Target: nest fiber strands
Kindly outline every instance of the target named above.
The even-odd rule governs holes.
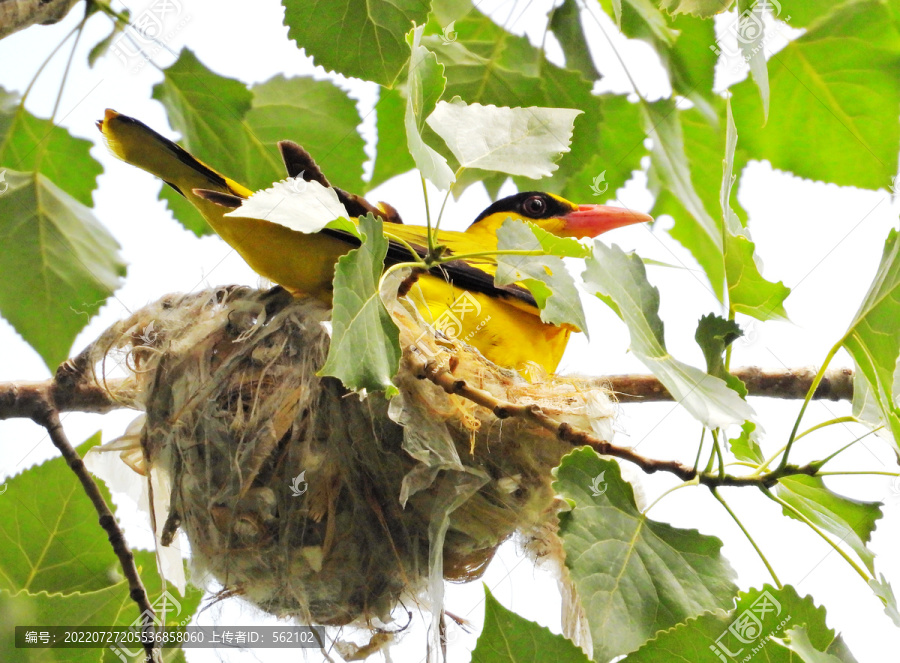
[[[98,373],[117,362],[127,367],[127,376],[111,394],[145,414],[131,450],[124,438],[111,444],[137,472],[166,474],[172,488],[166,513],[154,514],[166,544],[181,527],[191,543],[193,581],[209,578],[271,613],[321,625],[370,624],[376,619],[386,623],[400,600],[426,601],[443,580],[464,581],[480,577],[500,543],[517,532],[531,538],[542,532],[559,506],[550,487],[551,470],[570,448],[548,431],[523,418],[497,419],[491,411],[420,377],[423,357],[453,371],[453,376],[512,403],[536,403],[556,418],[610,437],[612,408],[604,391],[590,381],[555,377],[533,384],[488,362],[474,349],[438,335],[399,300],[389,306],[400,329],[403,358],[395,381],[401,392],[389,402],[380,394],[350,394],[337,379],[315,375],[328,353],[330,311],[315,299],[295,299],[279,288],[267,291],[235,287],[165,297],[108,330],[93,346]]]

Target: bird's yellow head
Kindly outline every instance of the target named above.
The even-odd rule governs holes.
[[[637,223],[652,221],[651,216],[624,208],[601,205],[577,205],[559,196],[548,193],[531,191],[516,194],[499,200],[488,207],[477,217],[467,232],[485,232],[496,233],[497,228],[508,218],[532,222],[552,234],[563,237],[591,238],[613,229]]]

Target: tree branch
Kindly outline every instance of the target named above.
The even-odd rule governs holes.
[[[661,471],[671,472],[686,482],[694,481],[710,488],[721,486],[754,486],[767,488],[775,484],[781,477],[795,475],[815,475],[821,466],[812,463],[801,466],[791,465],[758,475],[735,476],[713,472],[701,472],[674,460],[658,460],[645,457],[626,447],[619,447],[566,423],[559,422],[548,415],[536,404],[519,405],[499,399],[489,392],[470,385],[467,381],[455,378],[446,363],[439,363],[433,360],[424,361],[417,353],[410,351],[411,366],[417,378],[429,380],[443,389],[446,393],[459,395],[490,410],[499,419],[518,417],[526,419],[553,433],[561,440],[575,446],[589,446],[599,453],[630,461],[649,474]]]
[[[731,372],[744,382],[751,396],[755,396],[786,399],[804,399],[811,385],[816,373],[815,369],[806,368],[771,370],[755,367],[741,367]],[[674,400],[671,395],[655,376],[639,374],[605,376],[610,388],[616,395],[618,402],[630,403]],[[853,400],[853,372],[850,368],[828,369],[812,398],[823,400]]]
[[[0,3],[0,39],[35,24],[52,24],[61,20],[79,0],[7,0]]]

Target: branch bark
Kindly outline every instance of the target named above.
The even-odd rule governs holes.
[[[67,15],[70,10],[80,0],[0,0],[0,39],[35,24],[50,24],[58,22]]]
[[[731,372],[744,382],[751,396],[787,399],[804,399],[811,386],[817,370],[810,368],[782,369],[763,369],[756,367],[742,367]],[[674,400],[671,395],[654,375],[639,374],[606,376],[610,389],[615,392],[619,402],[625,403],[664,401]],[[853,372],[850,368],[828,369],[814,394],[813,399],[838,401],[839,400],[853,400]]]

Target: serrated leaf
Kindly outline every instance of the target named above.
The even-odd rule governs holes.
[[[65,129],[46,119],[35,117],[21,106],[19,96],[0,87],[0,174],[6,169],[21,171],[37,171],[82,204],[89,207],[93,205],[92,193],[96,186],[96,178],[103,170],[99,162],[90,156],[89,151],[93,145],[91,141],[74,137]]]
[[[709,18],[717,14],[728,10],[734,0],[659,0],[660,7],[665,10],[673,14],[689,14],[705,18]]]
[[[668,353],[665,348],[663,323],[659,316],[659,292],[647,280],[644,264],[636,255],[629,256],[616,246],[608,247],[595,240],[593,257],[588,259],[583,277],[588,291],[614,302],[617,314],[624,320],[629,329],[632,351],[660,380],[677,401],[696,418],[710,428],[722,427],[735,423],[742,423],[753,416],[753,409],[720,379],[677,360]]]
[[[541,312],[541,318],[544,322],[557,325],[572,324],[587,333],[587,324],[574,279],[567,269],[561,258],[551,255],[544,256],[498,255],[495,282],[501,286],[523,281],[535,297]],[[508,218],[497,231],[498,250],[546,250],[529,224]],[[572,245],[553,241],[544,236],[545,241],[572,250]]]
[[[635,650],[660,630],[670,628],[682,621],[706,611],[729,606],[737,589],[733,582],[735,573],[720,552],[722,543],[719,539],[651,520],[637,510],[631,485],[622,480],[618,463],[600,458],[591,448],[581,448],[565,456],[557,470],[553,489],[575,505],[572,511],[560,514],[560,532],[564,545],[566,563],[588,619],[594,647],[593,660],[602,661]],[[602,471],[605,485],[599,491],[596,479]]]
[[[281,0],[285,10],[284,24],[288,27],[288,36],[321,66],[348,76],[361,78],[389,87],[406,64],[410,55],[404,38],[411,24],[421,25],[426,22],[430,4],[419,0],[340,0],[332,2],[296,0]]]
[[[252,106],[246,115],[245,122],[253,140],[261,142],[267,154],[264,173],[260,173],[258,181],[249,170],[251,184],[263,186],[286,176],[277,145],[279,140],[292,140],[303,146],[316,161],[332,185],[354,192],[362,190],[363,164],[366,160],[365,143],[357,129],[361,122],[356,103],[346,92],[330,81],[303,77],[287,78],[277,75],[272,78],[251,88]],[[269,167],[274,169],[270,177]]]
[[[563,191],[564,196],[573,200],[578,200],[605,195],[610,198],[631,179],[633,172],[640,169],[642,158],[649,153],[644,144],[645,134],[639,105],[629,102],[626,95],[604,95],[599,98],[602,105],[602,121],[596,125],[592,136],[585,139],[594,141],[594,149],[583,167],[570,177]],[[606,186],[594,184],[601,172],[606,174],[603,180]]]
[[[318,374],[337,377],[349,390],[383,390],[388,398],[398,392],[391,380],[398,370],[400,355],[399,330],[382,302],[378,287],[389,242],[384,236],[381,220],[369,215],[360,218],[359,227],[365,238],[361,247],[340,258],[337,264],[334,281],[334,308],[332,320],[332,338],[326,362]]]
[[[251,108],[254,96],[241,81],[220,76],[206,68],[189,49],[183,49],[179,58],[173,65],[163,71],[165,80],[153,87],[153,98],[159,100],[166,107],[170,123],[182,136],[180,143],[195,156],[236,181],[253,190],[261,189],[285,177],[282,161],[273,145],[265,145],[251,130],[244,120]],[[209,233],[210,228],[200,214],[179,194],[169,187],[163,187],[160,194],[179,221],[198,235]]]
[[[841,659],[828,653],[822,652],[815,648],[810,641],[807,630],[803,625],[787,630],[784,635],[783,642],[786,648],[795,653],[799,656],[801,663],[841,663]]]
[[[434,112],[427,119],[427,123],[445,142],[462,167],[496,171],[535,179],[551,175],[558,167],[556,162],[563,153],[568,152],[575,118],[583,112],[575,109],[530,107],[526,108],[497,107],[492,105],[467,104],[458,98],[450,102],[438,102]]]
[[[900,316],[900,233],[896,230],[891,230],[886,241],[882,258],[878,271],[861,306],[842,341],[843,345],[853,358],[856,365],[854,381],[853,414],[859,416],[872,410],[865,407],[867,402],[877,410],[883,423],[893,436],[895,449],[900,450],[900,407],[897,400],[900,390],[894,380],[900,353],[900,325],[896,324]]]
[[[420,44],[424,26],[418,26],[406,36],[411,50],[407,88],[407,96],[404,123],[409,151],[422,175],[442,190],[448,190],[456,178],[445,158],[424,142],[421,134],[426,118],[431,115],[446,85],[446,79],[443,74],[443,65],[439,64],[434,54]]]
[[[760,320],[777,319],[788,319],[783,303],[791,291],[782,282],[774,283],[766,280],[760,273],[755,254],[755,244],[747,237],[741,221],[730,205],[734,180],[733,169],[736,146],[738,138],[733,118],[731,104],[729,99],[726,103],[727,131],[723,178],[721,188],[720,203],[725,223],[725,249],[724,254],[726,278],[731,310],[747,314]]]
[[[372,177],[365,189],[370,190],[392,178],[415,168],[416,164],[409,153],[405,130],[405,101],[399,91],[380,87],[378,101],[376,105],[376,123],[377,143]]]
[[[601,74],[596,68],[581,23],[581,13],[575,0],[564,0],[562,4],[551,10],[548,24],[548,28],[556,36],[565,57],[566,68],[578,71],[588,80],[595,80],[601,78]]]
[[[821,478],[800,475],[781,478],[775,489],[776,495],[790,505],[818,527],[834,535],[839,542],[844,542],[859,556],[870,572],[874,573],[874,554],[866,546],[882,514],[879,502],[865,502],[838,495],[827,488]],[[799,520],[794,512],[783,508],[784,515]]]
[[[673,102],[666,100],[642,105],[648,134],[653,140],[650,178],[658,183],[655,188],[664,188],[667,196],[659,196],[651,214],[672,213],[676,222],[671,235],[688,249],[707,274],[716,296],[721,300],[724,293],[724,260],[721,225],[708,212],[692,181],[690,166],[686,155],[680,115]],[[664,206],[668,197],[674,197],[686,214],[675,214]]]
[[[555,663],[589,663],[589,660],[580,649],[562,635],[553,634],[546,628],[527,620],[508,610],[497,601],[485,585],[485,617],[483,629],[472,654],[471,663],[540,663],[551,660]]]
[[[25,173],[5,170],[5,194],[0,195],[0,243],[5,248],[0,254],[0,277],[8,286],[0,290],[0,312],[41,356],[51,372],[67,358],[74,339],[120,284],[126,268],[118,252],[119,245],[88,209],[40,173]]]
[[[900,105],[900,78],[895,74],[900,63],[900,33],[885,3],[871,0],[845,3],[825,20],[817,22],[804,34],[768,60],[772,100],[789,100],[792,108],[804,108],[804,112],[775,112],[763,129],[763,114],[758,94],[750,80],[732,87],[735,117],[746,150],[752,158],[769,160],[775,168],[790,171],[799,176],[843,185],[874,189],[886,187],[897,173],[900,126],[897,121],[897,110]],[[878,93],[860,93],[862,89]]]
[[[22,625],[46,625],[98,627],[107,626],[127,627],[140,619],[140,610],[131,598],[127,581],[122,580],[105,588],[88,592],[56,593],[0,590],[0,622]],[[160,577],[156,571],[156,563],[152,551],[134,551],[135,562],[149,599],[161,621],[164,617],[167,624],[187,623],[198,608],[203,595],[202,590],[189,586],[184,597],[164,595]],[[117,652],[110,648],[22,649],[6,648],[13,638],[2,638],[0,642],[0,659],[7,663],[49,663],[56,661],[73,663],[121,663],[120,654],[132,661],[130,654],[143,655],[142,647],[119,648]],[[165,648],[163,652],[163,662],[174,663],[183,659],[180,648]]]
[[[798,663],[796,655],[780,643],[768,637],[783,637],[786,630],[799,626],[805,626],[812,645],[819,651],[834,655],[843,663],[857,663],[839,636],[827,627],[824,607],[817,608],[810,596],[800,598],[794,588],[788,585],[780,590],[766,584],[761,590],[756,589],[740,593],[734,608],[730,612],[718,611],[700,616],[659,634],[634,653],[627,656],[621,663],[693,663],[706,660],[740,661],[761,654],[766,663]]]
[[[900,611],[898,611],[898,605],[896,597],[890,585],[885,578],[883,574],[877,574],[876,577],[869,580],[869,586],[884,605],[885,614],[888,615],[896,626],[900,627]]]
[[[30,592],[84,592],[105,588],[115,583],[115,569],[118,562],[105,533],[97,521],[98,517],[80,482],[62,457],[56,457],[6,480],[6,489],[0,511],[0,588],[14,593],[24,589]],[[101,441],[99,432],[75,449],[81,455]],[[111,496],[101,484],[101,493],[109,505]]]

